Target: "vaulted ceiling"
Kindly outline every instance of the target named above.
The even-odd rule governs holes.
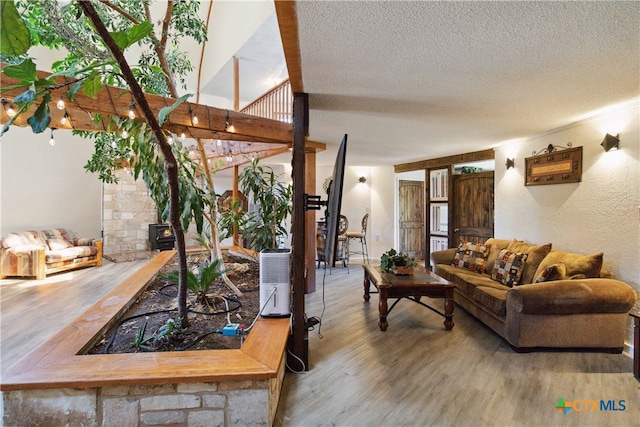
[[[494,2],[456,1],[298,1],[276,3],[280,24],[293,89],[309,93],[310,115],[310,138],[336,147],[345,132],[349,134],[349,163],[356,165],[388,165],[490,148],[509,141],[538,135],[574,122],[602,107],[639,97],[640,31],[640,2],[506,1]],[[331,163],[335,151],[329,149],[318,158]]]

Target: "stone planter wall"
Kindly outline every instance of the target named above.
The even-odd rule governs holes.
[[[148,426],[168,425],[179,426],[236,426],[271,425],[277,407],[280,384],[269,384],[278,380],[259,380],[253,381],[131,386],[122,386],[82,389],[66,389],[7,391],[3,392],[4,410],[3,425],[25,426],[30,425],[108,426],[120,427],[129,425]],[[273,386],[279,391],[274,397],[270,390]]]

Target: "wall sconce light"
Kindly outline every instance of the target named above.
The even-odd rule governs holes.
[[[505,165],[507,170],[512,169],[510,168],[515,168],[515,163],[514,159],[507,158],[506,161]]]
[[[54,146],[56,143],[53,132],[54,132],[55,128],[51,128],[51,131],[49,143],[52,146]]]
[[[615,150],[619,149],[619,134],[615,136],[613,136],[607,133],[604,138],[601,144],[600,145],[604,148],[605,152],[607,152],[611,150]]]
[[[366,183],[366,177],[362,176],[360,176],[358,180],[360,184],[361,183]]]

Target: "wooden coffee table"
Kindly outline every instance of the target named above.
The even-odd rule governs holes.
[[[379,265],[372,265],[364,264],[364,301],[370,301],[370,285],[374,284],[379,294],[379,326],[381,331],[386,331],[388,326],[387,317],[390,312],[401,299],[405,298],[417,303],[437,313],[445,318],[444,325],[446,330],[451,330],[454,325],[453,319],[454,303],[454,284],[422,267],[416,267],[413,275],[401,276],[390,273],[382,272]],[[444,313],[420,301],[422,296],[434,298],[444,298]],[[388,298],[398,298],[389,309],[387,302]]]

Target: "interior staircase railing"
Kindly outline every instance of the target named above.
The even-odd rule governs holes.
[[[290,123],[292,122],[292,114],[293,102],[290,81],[287,79],[239,111],[243,113]]]

